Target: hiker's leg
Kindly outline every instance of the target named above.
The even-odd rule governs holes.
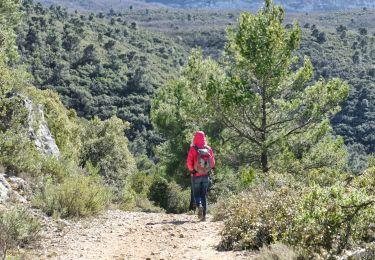
[[[195,210],[196,208],[196,204],[194,194],[193,179],[193,177],[191,177],[191,194],[190,201],[189,210]]]
[[[197,206],[202,203],[201,197],[200,194],[200,177],[192,176],[192,189],[194,196],[196,206]]]
[[[207,210],[207,193],[209,182],[208,176],[202,176],[201,183],[201,198],[204,211],[203,210],[203,215],[206,216]]]

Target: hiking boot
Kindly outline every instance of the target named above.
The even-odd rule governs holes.
[[[204,206],[200,205],[198,207],[198,218],[201,220],[203,217],[203,207]]]
[[[203,222],[207,221],[206,220],[206,216],[204,214],[200,220]]]

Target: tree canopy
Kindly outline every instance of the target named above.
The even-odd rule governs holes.
[[[257,15],[246,13],[241,14],[237,28],[228,30],[228,42],[222,58],[219,63],[210,59],[204,60],[199,52],[191,56],[183,78],[166,88],[179,90],[181,99],[176,95],[176,91],[160,91],[160,100],[155,102],[155,122],[159,127],[173,129],[174,120],[172,114],[178,113],[184,117],[184,121],[191,125],[203,126],[210,122],[220,122],[217,129],[223,129],[222,134],[239,145],[235,148],[245,145],[251,145],[250,154],[254,165],[259,165],[264,172],[270,169],[269,160],[281,152],[283,145],[293,142],[303,142],[306,150],[330,131],[329,118],[339,110],[339,103],[346,98],[349,88],[346,83],[338,79],[326,81],[322,79],[312,84],[313,68],[309,59],[305,58],[302,66],[298,69],[294,68],[298,60],[294,53],[300,43],[301,32],[299,27],[296,23],[292,29],[287,29],[283,26],[284,12],[282,7],[274,5],[272,1],[266,1],[265,7],[259,11]]]

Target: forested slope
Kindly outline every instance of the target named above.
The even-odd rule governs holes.
[[[134,124],[129,133],[131,141],[142,136],[139,148],[149,144],[157,141],[153,133],[149,120],[149,101],[155,89],[180,72],[178,68],[193,47],[203,48],[204,54],[218,58],[226,43],[225,28],[234,24],[240,11],[157,9],[128,9],[121,12],[112,11],[90,15],[70,14],[60,7],[47,8],[28,2],[24,8],[29,14],[19,35],[18,43],[22,52],[24,61],[28,63],[35,78],[35,84],[42,88],[53,88],[61,94],[66,105],[77,110],[80,116],[90,117],[97,115],[104,119],[114,114]],[[351,87],[350,96],[342,105],[342,111],[333,118],[332,122],[336,133],[343,136],[347,144],[355,144],[353,151],[361,153],[373,153],[375,148],[374,123],[375,118],[374,69],[375,51],[374,38],[375,28],[374,24],[375,10],[370,9],[345,12],[328,13],[298,14],[288,16],[286,24],[298,19],[303,31],[301,48],[298,52],[300,57],[306,55],[311,58],[315,69],[315,79],[338,77],[348,80]]]
[[[122,8],[137,7],[142,7],[142,8],[155,6],[157,4],[171,7],[186,8],[195,8],[197,7],[209,9],[229,9],[256,10],[263,6],[263,0],[129,0],[125,1],[119,0],[50,0],[41,0],[41,2],[48,4],[54,4],[63,5],[71,9],[96,10],[96,11],[105,9],[108,10],[112,8],[117,10]],[[364,7],[371,8],[375,7],[375,2],[368,0],[357,0],[353,1],[349,0],[313,0],[276,0],[275,3],[283,5],[287,11],[296,12],[324,11],[331,10],[346,10],[354,8],[362,8]]]
[[[375,45],[374,41],[375,27],[374,19],[375,13],[374,9],[338,12],[291,14],[286,17],[285,24],[290,27],[294,20],[298,21],[302,28],[302,37],[301,48],[297,51],[300,58],[306,55],[311,58],[315,71],[314,79],[338,77],[347,80],[351,87],[350,96],[342,105],[342,111],[331,120],[336,133],[343,136],[347,144],[356,144],[352,149],[354,153],[373,153],[375,148],[374,124],[375,116],[375,61]],[[188,49],[200,46],[206,56],[219,57],[224,47],[226,40],[225,28],[234,24],[239,14],[239,11],[202,10],[198,11],[190,10],[151,10],[147,13],[141,10],[130,10],[125,13],[140,25],[154,31],[162,32],[179,41]]]
[[[102,14],[81,15],[76,13],[69,13],[61,7],[46,8],[31,1],[24,1],[23,10],[26,14],[21,27],[19,28],[17,41],[21,55],[20,63],[25,63],[34,77],[34,84],[42,89],[53,89],[59,93],[65,105],[76,110],[79,116],[90,118],[97,116],[103,119],[116,115],[132,124],[127,136],[132,140],[139,140],[137,147],[140,153],[145,152],[145,140],[149,143],[157,142],[157,138],[153,135],[149,116],[150,103],[154,90],[176,75],[179,67],[187,55],[183,48],[178,45],[171,39],[159,34],[146,31],[138,27],[135,22],[131,22],[125,17],[120,16],[106,17]]]

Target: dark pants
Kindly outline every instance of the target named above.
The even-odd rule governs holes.
[[[205,217],[207,210],[207,198],[206,200],[209,181],[209,177],[208,175],[206,176],[193,176],[191,177],[192,185],[192,189],[195,201],[197,207],[202,204],[204,210],[203,212]]]

